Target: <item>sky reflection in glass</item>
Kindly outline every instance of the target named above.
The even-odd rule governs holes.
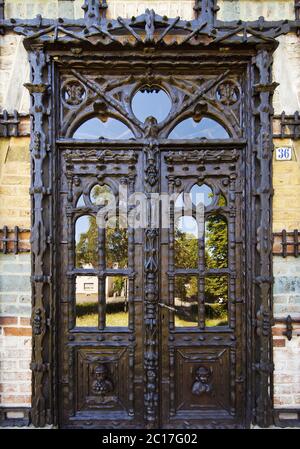
[[[214,120],[206,117],[202,118],[201,122],[196,122],[191,118],[186,119],[181,122],[173,129],[169,135],[168,139],[193,139],[197,138],[216,139],[226,139],[230,137],[224,127]]]
[[[86,140],[103,138],[115,140],[128,139],[134,138],[132,131],[124,124],[120,121],[113,118],[108,118],[107,122],[103,122],[97,118],[93,118],[88,120],[78,127],[74,134],[73,133],[73,138],[81,140],[88,139]]]
[[[152,116],[156,118],[158,122],[162,122],[168,115],[171,109],[171,101],[168,95],[161,89],[157,92],[153,91],[151,92],[143,91],[138,91],[134,96],[132,100],[132,110],[135,115],[140,121],[144,123],[147,117]]]

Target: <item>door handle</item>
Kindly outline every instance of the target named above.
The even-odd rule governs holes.
[[[165,308],[172,311],[177,312],[177,309],[173,307],[167,306],[167,305],[162,303],[158,303],[158,304],[160,307]]]

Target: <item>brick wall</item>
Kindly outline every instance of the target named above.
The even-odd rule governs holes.
[[[0,406],[21,406],[30,404],[31,386],[31,373],[29,368],[31,353],[31,329],[30,325],[31,303],[30,270],[30,254],[15,255],[11,254],[0,254]],[[30,175],[29,152],[29,138],[1,138],[0,143],[0,229],[6,224],[10,229],[17,225],[26,228],[30,228],[30,199],[29,195]]]
[[[15,405],[20,406],[30,405],[31,399],[31,373],[30,369],[31,347],[31,328],[30,324],[31,304],[30,277],[30,255],[26,254],[19,255],[5,254],[0,256],[0,405],[11,406]]]
[[[300,324],[294,324],[292,338],[290,341],[283,334],[287,327],[283,324],[278,324],[273,328],[274,344],[274,362],[275,366],[274,379],[274,404],[276,408],[286,407],[289,408],[300,408]],[[274,314],[275,318],[286,318],[289,314],[293,319],[300,318],[300,258],[288,257],[284,259],[280,257],[274,257],[273,267],[275,279],[274,290]]]

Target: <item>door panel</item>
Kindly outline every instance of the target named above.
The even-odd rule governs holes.
[[[162,190],[174,195],[174,202],[170,212],[170,229],[162,229],[161,304],[160,308],[161,324],[161,365],[162,426],[167,428],[243,426],[245,370],[242,356],[244,340],[244,259],[243,237],[244,219],[243,150],[208,150],[189,151],[183,149],[177,152],[172,151],[161,153],[161,163],[166,176],[162,178]],[[181,205],[183,192],[188,195],[195,187],[204,194],[204,209],[198,213],[198,240],[194,241],[187,227],[182,226],[178,237],[176,222]],[[191,210],[194,217],[198,212]]]
[[[61,151],[60,219],[60,237],[59,253],[61,267],[59,295],[59,308],[60,350],[59,354],[60,376],[60,422],[63,427],[139,428],[143,426],[142,315],[142,272],[135,268],[142,266],[142,233],[129,228],[124,231],[116,222],[115,227],[103,229],[97,227],[96,216],[101,206],[99,202],[105,191],[110,189],[120,204],[119,186],[127,187],[127,195],[135,189],[142,189],[136,174],[141,169],[139,153],[76,148],[71,150],[65,149]]]

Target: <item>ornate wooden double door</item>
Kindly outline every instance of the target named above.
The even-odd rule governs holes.
[[[246,326],[245,299],[246,280],[245,259],[246,220],[245,148],[234,121],[238,122],[242,108],[239,76],[217,73],[200,77],[196,74],[164,77],[139,74],[116,77],[109,73],[98,75],[73,70],[72,75],[62,70],[60,83],[63,87],[60,114],[75,123],[59,142],[59,178],[57,220],[58,297],[60,426],[65,427],[110,428],[168,428],[243,427],[245,422],[245,382],[246,378],[245,339]],[[79,104],[80,108],[75,118],[74,112]]]

